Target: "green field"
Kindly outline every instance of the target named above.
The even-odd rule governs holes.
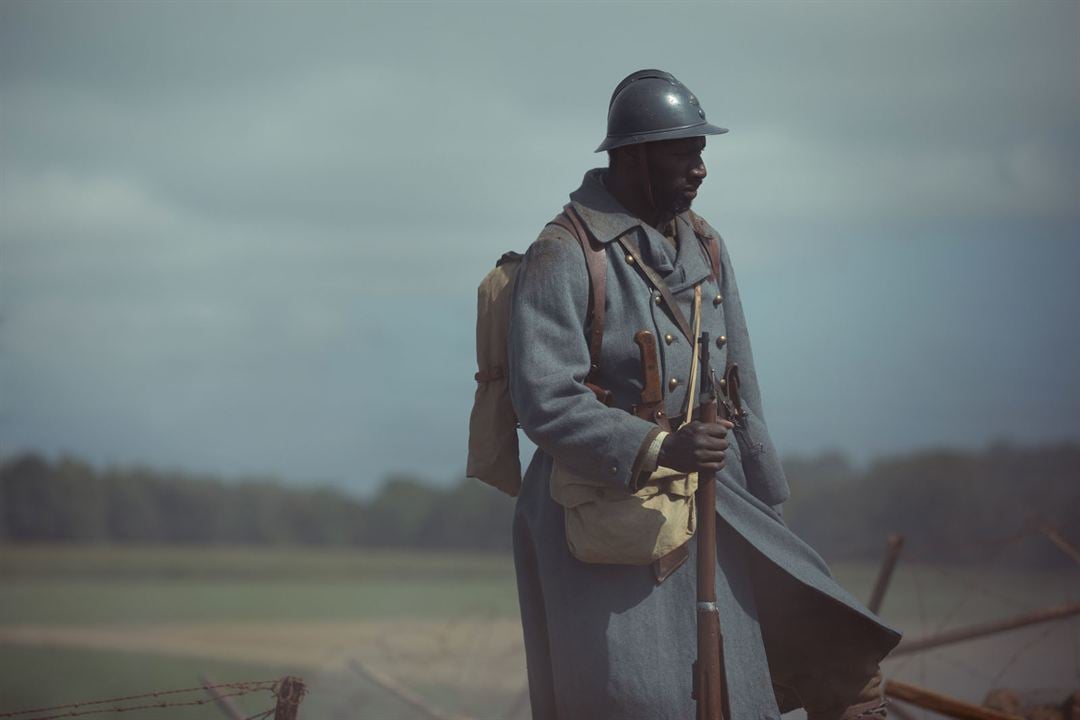
[[[410,718],[416,713],[353,670],[349,663],[359,661],[399,680],[442,709],[482,720],[509,720],[525,679],[512,562],[507,555],[492,555],[287,548],[0,546],[0,712],[196,685],[201,672],[221,681],[272,679],[291,672],[303,676],[311,688],[301,718]],[[1080,598],[1079,573],[905,566],[902,562],[882,614],[914,637],[940,627],[973,623]],[[1048,636],[1061,644],[1040,660],[1037,634],[1020,635],[1015,643],[1033,645],[1023,653],[1036,659],[1033,671],[1016,662],[1003,682],[1039,674],[1039,663],[1067,663],[1077,628],[1076,620],[1050,626]],[[1012,647],[974,645],[973,657],[945,658],[953,663],[991,662],[977,680],[952,679],[950,686],[975,695],[998,673],[994,654],[1014,654]],[[838,579],[857,596],[866,598],[877,570],[870,564],[837,566]],[[177,719],[223,717],[214,707],[205,706],[118,714],[115,718]],[[898,677],[950,677],[948,667],[897,662]],[[248,715],[271,705],[268,694],[241,699]]]
[[[294,664],[280,658],[289,648],[235,662],[171,654],[167,645],[152,653],[85,647],[86,641],[73,638],[76,629],[95,628],[138,634],[140,629],[176,625],[197,627],[199,623],[227,623],[229,629],[286,625],[300,632],[311,626],[317,642],[326,642],[324,627],[421,622],[451,631],[456,623],[517,622],[517,603],[511,559],[502,555],[271,548],[78,546],[0,546],[0,628],[71,630],[72,647],[64,647],[52,637],[45,646],[22,641],[0,644],[0,712],[195,685],[201,672],[220,682],[272,678],[291,672],[303,676],[311,688],[302,717],[410,717],[406,707],[358,675],[335,667],[320,667],[308,658]],[[459,697],[438,683],[416,677],[408,686],[450,709],[466,709],[513,699],[481,688],[470,698]],[[146,712],[164,720],[222,716],[211,706]],[[272,703],[265,694],[240,699],[244,710],[254,713]],[[114,716],[130,719],[134,713]]]

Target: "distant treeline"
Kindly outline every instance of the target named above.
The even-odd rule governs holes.
[[[475,481],[464,480],[449,488],[435,487],[410,477],[390,477],[371,500],[359,499],[337,488],[288,485],[267,479],[225,481],[219,478],[141,468],[97,468],[74,458],[50,459],[27,453],[0,463],[0,539],[12,542],[207,543],[285,544],[500,550],[510,547],[513,500]],[[1072,561],[1037,532],[1019,542],[1010,541],[1040,518],[1051,522],[1075,544],[1080,544],[1080,444],[1021,449],[999,444],[980,452],[926,451],[883,459],[859,470],[838,454],[789,459],[785,464],[794,494],[784,510],[787,523],[829,560],[879,558],[887,533],[900,532],[907,536],[910,557],[953,562],[992,561],[1048,566]]]

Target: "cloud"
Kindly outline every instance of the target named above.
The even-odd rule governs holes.
[[[401,465],[434,476],[459,470],[471,372],[474,285],[504,250],[524,248],[594,164],[609,94],[620,77],[643,66],[670,68],[694,89],[713,121],[733,129],[705,151],[710,173],[698,209],[729,237],[766,355],[762,365],[789,398],[809,391],[794,378],[871,336],[883,357],[958,335],[936,324],[935,302],[953,308],[952,323],[981,328],[981,308],[954,302],[957,286],[983,300],[1000,277],[979,276],[973,258],[998,271],[1021,264],[1001,235],[1023,236],[1047,262],[1012,290],[1031,301],[1001,322],[1029,326],[1026,316],[1048,317],[1077,298],[1044,270],[1071,260],[1062,243],[1080,226],[1080,46],[1073,39],[1080,11],[1076,4],[820,3],[620,5],[213,4],[49,3],[0,4],[0,371],[8,437],[45,447],[221,468],[282,468],[340,476],[359,466],[376,477]],[[1051,359],[1075,352],[1035,334],[994,358],[1036,357],[1046,389],[1064,373]],[[831,388],[873,386],[895,400],[871,364],[844,366],[854,377]],[[417,417],[438,428],[428,461],[409,451]],[[834,439],[782,420],[777,425],[804,449]],[[888,287],[927,299],[919,314],[891,303]],[[979,354],[973,342],[948,349],[954,368]],[[882,307],[910,336],[879,330]],[[852,400],[850,417],[875,415],[877,406]],[[853,269],[817,280],[806,269]],[[851,443],[865,448],[875,441],[864,432]]]
[[[1065,219],[1080,216],[1074,193],[1080,186],[1080,142],[1055,145],[1047,140],[1020,138],[999,146],[982,146],[959,142],[952,144],[936,142],[904,144],[884,140],[876,146],[845,147],[842,143],[832,145],[789,127],[764,127],[747,130],[728,147],[721,138],[707,153],[716,158],[720,203],[740,214],[767,221],[778,214],[793,220],[803,218],[846,223],[931,219],[1002,219],[1012,217],[1047,216]]]

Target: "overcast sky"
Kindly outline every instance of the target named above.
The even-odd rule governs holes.
[[[261,473],[368,490],[393,471],[446,483],[462,476],[472,391],[475,286],[503,250],[524,249],[600,156],[608,95],[623,75],[648,66],[672,71],[698,95],[711,121],[732,129],[705,150],[709,174],[695,207],[726,236],[748,312],[770,425],[782,454],[841,449],[858,460],[930,446],[980,447],[999,439],[1026,444],[1080,438],[1080,2],[593,4],[396,3],[1,3],[0,25],[0,455],[27,449],[75,454],[97,463],[142,463],[235,475]]]

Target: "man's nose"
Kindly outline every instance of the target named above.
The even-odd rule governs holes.
[[[706,167],[703,161],[699,161],[698,163],[691,168],[691,175],[699,180],[703,180],[707,176],[707,172]]]

